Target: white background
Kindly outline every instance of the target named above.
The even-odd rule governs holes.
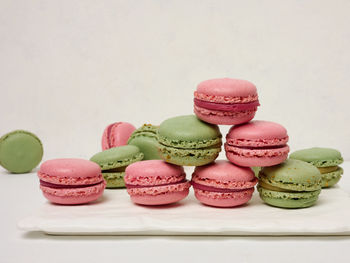
[[[106,125],[118,121],[128,121],[138,127],[145,123],[157,124],[169,117],[191,114],[193,109],[193,93],[198,83],[209,78],[228,77],[247,79],[257,86],[261,104],[255,118],[278,122],[285,126],[289,133],[291,150],[314,146],[334,147],[341,151],[345,159],[350,160],[350,112],[348,104],[350,93],[350,29],[350,1],[342,1],[126,1],[2,1],[0,3],[0,77],[1,98],[0,109],[0,134],[19,128],[33,131],[42,139],[45,149],[44,160],[59,157],[80,157],[89,158],[100,149],[100,138]],[[220,126],[224,136],[229,126]]]
[[[193,92],[199,82],[210,78],[227,77],[247,79],[257,85],[261,104],[255,118],[274,121],[283,124],[289,132],[291,150],[314,146],[334,147],[341,151],[345,159],[350,160],[350,112],[348,104],[350,92],[350,1],[295,0],[255,1],[184,1],[131,1],[53,0],[49,1],[11,0],[0,0],[0,134],[19,128],[33,131],[43,140],[45,151],[44,159],[63,157],[78,157],[89,158],[100,149],[100,138],[106,125],[118,121],[128,121],[137,126],[147,123],[158,124],[166,118],[192,113]],[[150,258],[154,262],[216,261],[225,262],[280,262],[302,262],[304,258],[309,262],[349,261],[348,249],[350,241],[349,237],[206,237],[52,237],[39,233],[24,233],[16,230],[16,221],[42,206],[43,200],[35,175],[13,175],[1,170],[0,181],[7,191],[0,191],[2,216],[0,245],[2,249],[0,262],[22,262],[35,258],[36,262],[82,261],[87,262],[127,261],[133,259],[139,262]],[[220,126],[224,136],[229,126]],[[343,185],[350,181],[344,178]]]

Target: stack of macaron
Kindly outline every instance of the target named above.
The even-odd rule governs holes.
[[[114,189],[125,188],[134,203],[144,205],[165,205],[180,201],[188,195],[190,186],[194,189],[195,197],[203,204],[216,207],[234,207],[243,205],[251,199],[256,183],[261,199],[269,205],[285,208],[297,208],[308,207],[315,204],[322,188],[331,187],[340,180],[343,170],[339,165],[344,161],[339,151],[328,148],[313,148],[296,151],[287,160],[289,151],[287,130],[281,125],[270,121],[254,120],[255,114],[260,105],[257,90],[254,84],[245,80],[224,78],[207,80],[200,83],[194,93],[194,115],[177,116],[165,120],[159,125],[145,124],[139,128],[127,122],[116,122],[107,126],[103,132],[101,141],[102,151],[92,156],[90,160],[76,159],[55,159],[44,162],[39,169],[40,188],[47,199],[56,204],[82,204],[97,200],[103,193],[105,188]],[[43,155],[43,147],[38,137],[27,131],[17,130],[0,137],[0,164],[9,171],[15,173],[28,173],[39,164]],[[219,125],[233,125],[227,134],[224,146],[227,160],[216,161],[223,143]],[[191,181],[187,180],[183,166],[195,166]]]

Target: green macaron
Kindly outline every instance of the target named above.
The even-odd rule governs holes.
[[[43,153],[43,148],[42,144],[40,140],[37,136],[30,132],[22,130],[16,130],[2,136],[0,139],[0,165],[9,171],[13,173],[28,173],[39,164],[42,159]]]
[[[156,126],[149,124],[144,124],[143,126],[133,132],[130,137],[128,141],[128,145],[133,145],[137,146],[144,155],[143,161],[144,160],[154,160],[161,159],[159,149],[159,144],[157,138],[157,134],[158,126]]]
[[[126,167],[132,163],[142,160],[144,155],[140,151],[138,147],[133,145],[126,145],[124,146],[114,147],[104,151],[98,153],[91,157],[90,160],[98,164],[101,168],[103,176],[107,183],[107,188],[120,188],[125,187],[124,179],[125,171]]]
[[[327,188],[325,187],[330,187],[336,184],[340,180],[343,173],[343,169],[337,165],[342,164],[343,160],[340,152],[335,149],[330,148],[326,148],[314,147],[315,148],[310,148],[296,151],[291,154],[290,157],[292,159],[302,160],[311,164],[318,168],[322,175],[322,187]]]
[[[303,161],[291,159],[287,159],[285,162],[275,166],[265,167],[259,172],[259,183],[257,187],[261,198],[266,203],[273,206],[285,208],[302,208],[312,206],[317,200],[321,190],[321,175],[318,169],[309,163]]]
[[[188,115],[186,116],[180,116],[168,119],[162,122],[158,130],[158,140],[160,144],[160,153],[162,158],[167,162],[178,165],[193,166],[201,166],[210,163],[216,159],[221,149],[222,142],[221,139],[222,136],[217,125],[209,124],[200,120],[194,115]]]

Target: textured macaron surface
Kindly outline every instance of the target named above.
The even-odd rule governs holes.
[[[100,166],[102,170],[107,170],[126,166],[134,162],[142,160],[144,154],[140,152],[139,148],[133,145],[124,145],[126,146],[115,147],[98,153],[91,157],[90,160],[96,163]]]
[[[259,173],[259,179],[265,183],[282,189],[297,191],[313,191],[317,190],[321,188],[321,182],[322,178],[320,173],[318,169],[312,165],[308,163],[298,160],[291,159],[287,159],[286,161],[278,165],[269,167],[264,167]]]
[[[102,138],[102,149],[104,150],[119,146],[126,145],[128,140],[130,136],[136,128],[131,124],[126,122],[117,122],[107,126],[104,131]]]
[[[230,129],[226,137],[227,144],[235,146],[246,147],[257,147],[276,146],[285,145],[288,141],[289,138],[287,134],[287,130],[280,124],[268,121],[251,121],[250,123],[234,126]]]
[[[0,138],[0,165],[9,171],[15,173],[24,173],[29,172],[39,164],[42,159],[43,153],[43,147],[41,142],[37,136],[27,131],[21,130],[17,130],[6,134]]]
[[[255,101],[258,99],[257,92],[255,85],[249,81],[236,79],[226,78],[220,79],[213,79],[204,81],[198,84],[194,97],[200,100],[221,103],[245,103]]]
[[[217,125],[208,124],[200,120],[194,115],[189,115],[185,116],[180,116],[168,119],[162,122],[158,130],[158,139],[161,144],[178,148],[190,149],[195,148],[195,149],[208,147],[213,146],[221,147],[221,134],[219,129]]]
[[[291,159],[296,159],[304,161],[312,164],[317,167],[323,167],[336,166],[342,163],[343,159],[340,152],[338,150],[330,148],[326,148],[314,147],[315,148],[310,148],[296,151],[289,155]]]
[[[243,189],[252,188],[257,183],[257,179],[254,174],[254,173],[250,168],[237,166],[227,161],[216,161],[215,163],[209,164],[204,166],[196,167],[192,176],[192,181],[194,183],[211,187],[229,189]]]
[[[167,163],[161,160],[148,160],[136,162],[130,165],[126,168],[125,175],[124,179],[127,185],[132,186],[152,186],[170,184],[176,183],[180,182],[184,180],[186,176],[183,167]]]
[[[100,167],[95,163],[87,160],[81,159],[74,159],[69,158],[65,159],[55,159],[46,161],[40,166],[40,170],[38,172],[38,176],[40,180],[54,184],[63,185],[88,185],[98,183],[104,180],[103,179]]]

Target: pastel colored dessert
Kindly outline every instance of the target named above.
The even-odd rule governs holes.
[[[221,150],[221,138],[222,136],[217,125],[208,124],[200,120],[194,115],[188,115],[186,116],[180,116],[168,119],[161,123],[157,133],[160,146],[160,153],[162,158],[167,162],[179,165],[194,166],[199,166],[207,164],[215,160]]]
[[[100,167],[96,164],[90,161],[82,159],[55,159],[47,161],[42,164],[37,174],[40,180],[40,188],[47,199],[53,203],[69,205],[78,204],[83,204],[97,200],[103,194],[106,184],[102,176]]]
[[[258,180],[254,175],[254,173],[250,168],[237,166],[227,161],[217,161],[215,162],[204,166],[196,167],[192,176],[191,183],[194,189],[195,197],[202,203],[210,206],[221,207],[235,207],[247,203],[251,198],[254,191],[254,187]]]
[[[125,183],[126,183],[127,191],[130,196],[132,201],[137,204],[148,205],[163,205],[177,202],[185,198],[189,194],[190,183],[186,180],[186,176],[183,167],[167,163],[161,160],[147,160],[134,163],[130,165],[126,168]]]
[[[227,158],[236,165],[250,167],[259,166],[257,167],[272,166],[281,163],[288,158],[289,147],[287,144],[289,138],[287,134],[287,130],[279,124],[267,121],[253,121],[248,123],[231,127],[226,137],[225,149]]]
[[[103,132],[101,144],[102,144],[102,150],[106,150],[115,147],[126,145],[129,138],[136,128],[131,124],[126,122],[117,122],[107,126]]]
[[[266,203],[273,206],[284,208],[302,208],[311,206],[315,204],[321,191],[321,182],[322,178],[318,169],[309,163],[298,160],[288,159],[285,162],[275,166],[269,167],[264,167],[259,174],[259,183],[257,188],[262,199]]]
[[[213,79],[204,81],[199,84],[196,91],[194,93],[194,112],[197,116],[197,117],[206,122],[214,124],[224,124],[229,125],[245,123],[253,119],[259,105],[258,96],[255,85],[248,81],[228,78],[221,79]]]
[[[135,162],[139,161],[143,159],[143,153],[140,152],[139,148],[133,145],[127,145],[123,146],[115,147],[98,153],[91,157],[90,160],[98,164],[102,170],[102,174],[107,183],[107,188],[121,188],[125,187],[124,179],[125,171],[126,167],[131,164]]]
[[[128,141],[128,144],[137,146],[144,155],[143,161],[144,160],[146,160],[161,159],[159,151],[159,144],[157,138],[157,134],[158,126],[150,125],[152,124],[144,124],[143,126],[133,132]]]
[[[16,130],[2,136],[0,139],[0,165],[10,172],[15,173],[27,173],[36,167],[41,162],[43,154],[43,148],[42,144],[40,140],[37,136],[30,132],[22,130]]]
[[[322,175],[322,187],[327,188],[325,187],[330,187],[336,184],[340,180],[343,173],[343,169],[337,165],[342,164],[343,160],[340,152],[338,150],[330,148],[324,148],[314,147],[293,152],[290,156],[291,159],[296,159],[304,161],[309,163],[317,167]]]

